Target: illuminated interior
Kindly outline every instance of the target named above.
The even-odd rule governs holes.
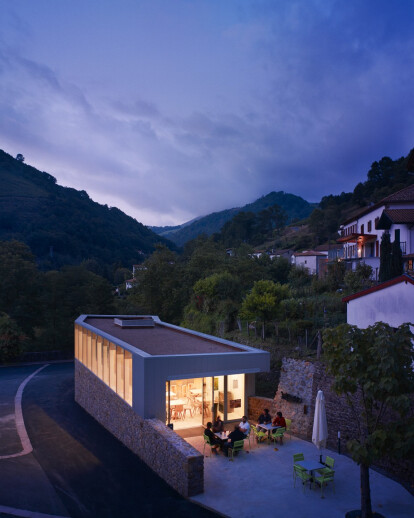
[[[166,424],[173,424],[174,429],[182,429],[205,425],[209,421],[214,421],[219,414],[224,422],[241,419],[245,412],[245,374],[238,374],[225,376],[172,380],[166,382]]]
[[[78,325],[75,325],[75,358],[82,363],[131,406],[132,406],[132,354],[123,348]]]

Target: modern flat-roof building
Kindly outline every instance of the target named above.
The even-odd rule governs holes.
[[[267,352],[165,323],[156,316],[82,315],[75,321],[75,399],[80,405],[183,495],[190,496],[203,491],[203,456],[167,426],[176,429],[200,427],[220,415],[224,421],[240,420],[243,415],[248,414],[247,399],[255,390],[254,373],[270,370],[270,356]]]

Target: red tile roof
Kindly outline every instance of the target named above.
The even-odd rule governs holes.
[[[378,202],[353,213],[353,214],[344,220],[342,224],[345,225],[350,222],[355,220],[372,211],[384,205],[387,205],[391,203],[401,203],[414,202],[414,184],[411,185],[384,198]]]
[[[414,278],[406,274],[402,275],[390,280],[377,285],[362,291],[342,298],[342,302],[348,302],[352,300],[356,299],[369,294],[403,282],[408,283],[414,285]]]
[[[413,184],[411,185],[384,198],[384,199],[380,202],[385,204],[389,203],[402,202],[414,202],[414,184]]]
[[[387,209],[383,211],[387,217],[395,224],[404,223],[414,223],[414,209]]]

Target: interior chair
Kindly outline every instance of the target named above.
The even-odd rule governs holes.
[[[241,441],[235,441],[232,448],[231,446],[229,449],[229,461],[233,461],[234,459],[234,453],[238,452],[243,450],[244,446],[244,440],[239,440]]]
[[[211,456],[213,449],[213,445],[211,443],[210,438],[206,435],[204,433],[204,440],[203,455],[204,457],[205,449],[206,445],[209,445],[210,449],[210,456]]]
[[[330,471],[332,472],[317,476],[314,476],[314,480],[321,488],[321,498],[324,498],[323,493],[324,487],[330,482],[332,482],[332,488],[334,493],[335,493],[334,484],[334,473],[336,473],[332,470]]]
[[[176,405],[175,408],[175,419],[184,419],[184,405],[182,404],[180,405]]]
[[[187,398],[187,402],[188,403],[184,404],[183,413],[184,419],[185,417],[187,412],[189,412],[191,418],[193,415],[193,409],[194,411],[193,405],[190,398],[188,396]]]
[[[202,409],[202,404],[201,402],[194,399],[193,403],[194,405],[194,414],[198,412],[198,413],[202,414],[203,410]]]
[[[303,488],[304,493],[305,491],[305,486],[306,482],[310,482],[312,479],[311,475],[304,469],[299,466],[295,464],[293,465],[294,469],[294,486],[295,488],[297,478],[299,478],[302,482]]]

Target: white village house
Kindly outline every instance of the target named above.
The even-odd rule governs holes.
[[[328,251],[321,251],[307,250],[309,251],[298,252],[294,252],[291,257],[291,264],[297,267],[302,267],[308,270],[308,273],[312,275],[318,275],[322,269],[322,265],[324,265],[327,263],[328,255]]]
[[[382,236],[386,231],[390,233],[391,241],[399,240],[405,265],[405,271],[413,272],[414,250],[414,184],[388,196],[379,202],[363,209],[342,224],[340,230],[340,238],[336,241],[343,244],[344,248],[343,259],[355,270],[357,263],[362,262],[373,267],[373,279],[378,279],[380,260],[380,246]]]
[[[404,273],[403,275],[343,298],[342,300],[347,303],[347,323],[361,328],[365,328],[380,321],[386,323],[395,328],[404,323],[411,323],[414,327],[414,278]]]

